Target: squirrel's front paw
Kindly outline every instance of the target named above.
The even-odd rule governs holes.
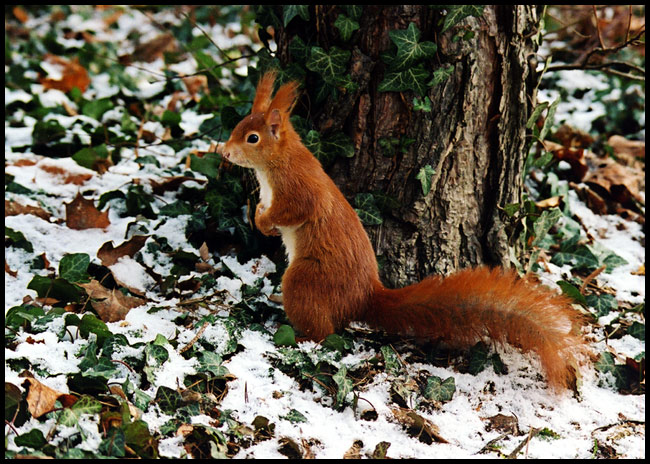
[[[269,236],[275,236],[280,235],[280,231],[275,227],[264,212],[267,210],[261,203],[258,203],[256,210],[255,219],[255,223],[258,229],[263,234]]]

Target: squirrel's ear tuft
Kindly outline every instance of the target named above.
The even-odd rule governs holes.
[[[297,95],[298,83],[294,81],[285,84],[280,87],[271,102],[268,109],[273,110],[277,109],[282,113],[286,114],[287,118],[297,100]]]
[[[276,77],[276,71],[268,71],[263,75],[258,84],[255,97],[251,111],[251,113],[263,113],[267,111],[271,103],[271,97]]]

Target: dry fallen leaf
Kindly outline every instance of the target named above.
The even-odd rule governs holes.
[[[33,206],[23,205],[15,201],[10,201],[5,199],[5,217],[17,215],[22,214],[31,214],[41,218],[47,221],[51,218],[51,214],[43,209],[39,207]]]
[[[583,182],[595,184],[607,191],[613,200],[625,206],[633,199],[642,204],[644,203],[644,199],[641,193],[645,188],[645,174],[642,170],[623,165],[611,158],[600,158],[588,151],[586,155],[588,163],[595,165],[595,168],[590,170],[584,177]]]
[[[178,190],[179,186],[183,183],[187,181],[193,181],[197,183],[202,184],[206,182],[205,180],[201,179],[197,179],[192,177],[186,176],[177,176],[164,178],[162,182],[158,182],[155,180],[151,180],[150,183],[154,194],[158,195],[162,194],[167,191],[174,191]]]
[[[133,257],[137,251],[141,249],[146,241],[149,237],[149,235],[136,235],[130,239],[132,240],[127,241],[116,247],[114,247],[112,241],[104,243],[97,252],[97,256],[101,261],[103,265],[108,267],[116,263],[118,259],[124,256]]]
[[[128,296],[117,289],[108,289],[102,286],[98,281],[93,279],[88,283],[79,283],[78,285],[85,289],[91,299],[91,304],[103,322],[114,322],[123,320],[126,315],[132,308],[140,306],[145,303],[144,299],[136,297]]]
[[[443,443],[448,443],[448,441],[441,436],[438,427],[430,421],[409,409],[400,408],[392,409],[391,410],[396,420],[402,425],[408,429],[413,433],[413,436],[419,438],[423,436],[428,437],[432,441]]]
[[[14,15],[20,22],[24,24],[25,23],[29,20],[29,16],[25,10],[19,6],[15,6],[12,11]]]
[[[88,173],[71,173],[60,167],[51,165],[44,163],[39,163],[38,168],[58,178],[57,180],[64,184],[83,185],[87,181],[93,177],[93,175]]]
[[[66,208],[66,223],[70,229],[80,230],[92,228],[106,228],[110,223],[108,216],[108,209],[103,213],[96,209],[93,200],[86,200],[79,192],[74,200],[70,203],[65,204]]]
[[[348,450],[344,453],[343,458],[344,459],[360,459],[361,457],[361,450],[363,447],[363,442],[359,440],[356,440]]]
[[[126,296],[120,291],[115,289],[109,290],[94,280],[89,283],[78,284],[84,288],[92,299],[97,301],[91,301],[91,304],[103,322],[114,322],[123,320],[127,313],[134,307],[140,306],[145,301],[139,298]]]
[[[572,180],[579,182],[584,178],[587,173],[589,168],[584,158],[584,154],[585,150],[582,148],[563,148],[551,151],[556,159],[567,162],[571,167]]]
[[[75,396],[63,393],[55,390],[43,384],[31,376],[31,373],[26,373],[26,378],[23,384],[28,383],[29,387],[27,398],[28,410],[33,417],[37,418],[55,409],[57,399],[61,402],[64,407],[68,407],[75,403],[77,399]]]
[[[544,209],[558,207],[560,204],[560,196],[555,196],[536,202],[535,205],[539,208]]]
[[[487,421],[486,428],[487,431],[495,430],[501,432],[505,432],[514,435],[520,435],[519,430],[518,421],[515,416],[510,416],[502,414],[498,414],[491,417],[484,418],[483,420]]]
[[[643,141],[629,140],[624,137],[617,135],[613,135],[608,139],[607,144],[613,148],[615,156],[619,159],[623,161],[628,165],[632,165],[636,159],[645,159],[645,142]]]
[[[152,62],[162,57],[164,52],[176,51],[177,47],[176,40],[173,35],[169,33],[165,33],[160,35],[149,41],[138,45],[130,55],[121,56],[119,59],[122,64],[128,64],[139,61],[146,62]]]
[[[86,91],[90,83],[90,79],[86,70],[83,66],[79,64],[77,56],[71,61],[55,55],[46,54],[44,60],[52,64],[57,65],[62,68],[61,71],[62,76],[60,80],[44,77],[39,80],[45,89],[55,89],[64,92],[68,92],[74,88],[78,88],[82,93]]]
[[[194,76],[183,77],[182,80],[191,96],[194,100],[198,101],[200,97],[199,96],[199,91],[209,95],[208,80],[206,75],[196,75]]]
[[[557,138],[564,147],[569,148],[588,148],[594,143],[594,139],[590,134],[563,123],[553,135]]]

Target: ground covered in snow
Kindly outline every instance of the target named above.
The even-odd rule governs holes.
[[[192,9],[75,6],[6,12],[5,103],[5,456],[134,457],[340,458],[344,457],[443,458],[522,456],[537,458],[645,457],[645,280],[644,185],[633,193],[642,213],[624,204],[617,215],[596,210],[587,185],[563,176],[572,163],[536,163],[526,184],[535,201],[557,198],[558,218],[537,251],[541,281],[576,298],[576,309],[591,317],[584,330],[592,352],[574,391],[553,392],[546,387],[537,358],[512,348],[479,345],[468,354],[374,333],[358,325],[319,344],[296,341],[276,297],[285,260],[263,253],[275,247],[252,229],[249,216],[255,197],[246,174],[220,164],[211,141],[222,139],[250,106],[254,84],[248,78],[261,45],[250,40],[254,17],[249,9],[200,7]],[[566,71],[554,75],[540,87],[539,101],[554,109],[553,134],[563,125],[589,134],[619,100],[640,90],[594,72]],[[645,118],[638,112],[638,131],[618,134],[643,142]],[[626,166],[630,182],[638,182],[639,156]]]

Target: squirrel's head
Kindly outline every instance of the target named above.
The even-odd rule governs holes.
[[[289,120],[290,114],[296,100],[298,83],[290,82],[281,86],[271,99],[276,75],[275,72],[266,72],[259,82],[250,115],[246,116],[233,130],[230,137],[226,143],[219,147],[218,151],[227,159],[233,163],[245,167],[259,169],[265,169],[283,153],[282,149],[289,138],[297,136]]]

